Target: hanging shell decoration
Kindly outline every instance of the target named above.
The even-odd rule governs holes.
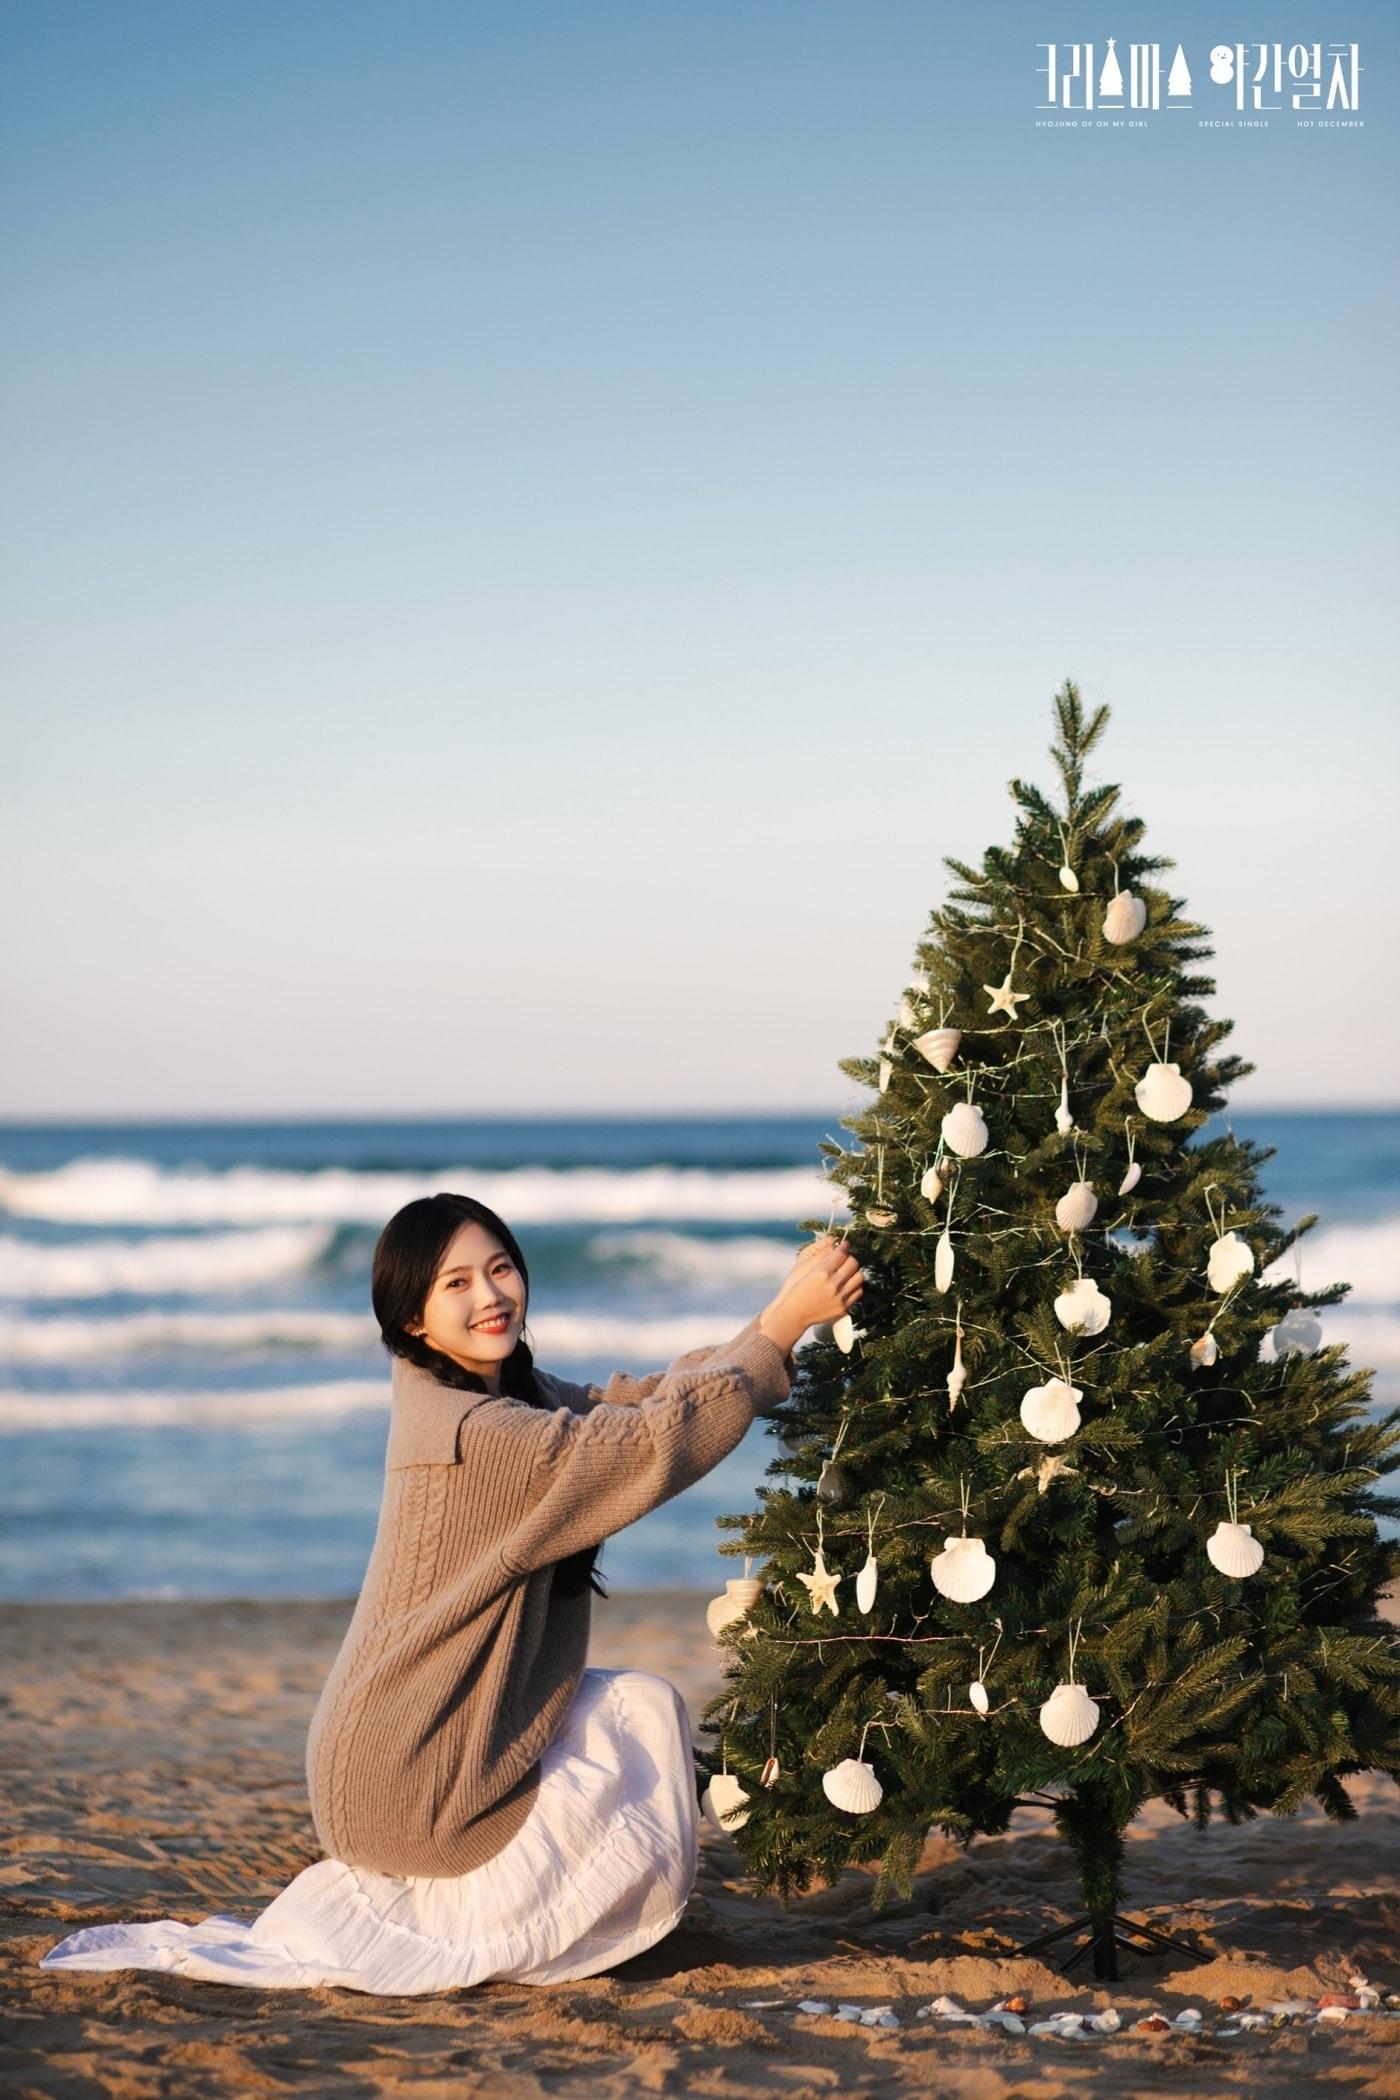
[[[957,1053],[961,1040],[961,1031],[955,1027],[941,1026],[924,1033],[914,1040],[913,1047],[936,1069],[944,1073],[949,1069]]]
[[[847,1758],[823,1774],[821,1784],[824,1793],[833,1806],[847,1813],[860,1815],[874,1812],[883,1797],[883,1788],[871,1765],[863,1761]]]
[[[970,1703],[976,1712],[984,1716],[989,1712],[990,1700],[985,1684],[980,1679],[972,1682],[969,1687],[968,1695]]]
[[[901,998],[899,1010],[899,1019],[900,1025],[907,1029],[914,1027],[917,1022],[917,1013],[914,1003],[907,992]]]
[[[1049,1444],[1065,1441],[1079,1430],[1081,1422],[1079,1404],[1083,1396],[1082,1391],[1061,1378],[1053,1378],[1043,1385],[1028,1389],[1020,1403],[1020,1419],[1027,1432],[1038,1441]]]
[[[879,1092],[883,1094],[887,1091],[893,1072],[893,1066],[891,1060],[887,1057],[882,1057],[879,1064],[878,1083]]]
[[[1055,1208],[1056,1221],[1062,1230],[1068,1232],[1082,1231],[1092,1220],[1097,1212],[1098,1200],[1091,1182],[1077,1179],[1058,1201]]]
[[[1055,1112],[1055,1123],[1058,1134],[1067,1135],[1074,1127],[1074,1117],[1069,1104],[1067,1075],[1062,1078],[1059,1103]]]
[[[1111,1302],[1092,1278],[1081,1277],[1055,1298],[1054,1309],[1057,1320],[1066,1330],[1077,1331],[1086,1336],[1096,1336],[1107,1327],[1111,1314]]]
[[[701,1797],[701,1808],[707,1819],[718,1830],[725,1833],[740,1830],[750,1817],[746,1805],[750,1797],[733,1775],[722,1772],[713,1776]]]
[[[859,1571],[855,1583],[855,1592],[858,1609],[867,1614],[872,1610],[878,1586],[878,1562],[872,1550]]]
[[[865,1213],[865,1221],[868,1226],[884,1229],[894,1225],[898,1222],[896,1213],[886,1208],[870,1208]]]
[[[1222,1520],[1206,1543],[1207,1556],[1214,1567],[1223,1574],[1234,1579],[1244,1579],[1257,1573],[1264,1560],[1264,1548],[1253,1536],[1249,1525]]]
[[[742,1577],[726,1580],[724,1593],[711,1601],[706,1610],[706,1624],[713,1638],[719,1640],[727,1628],[742,1622],[751,1606],[763,1595],[764,1584],[759,1578]]]
[[[844,1314],[831,1324],[831,1339],[837,1348],[844,1354],[850,1354],[854,1347],[856,1329],[850,1314]]]
[[[777,1755],[770,1755],[765,1762],[760,1775],[760,1784],[765,1789],[771,1789],[781,1776],[781,1767]]]
[[[1198,1369],[1211,1367],[1218,1361],[1219,1349],[1217,1340],[1212,1329],[1208,1328],[1190,1347],[1188,1354],[1192,1367]]]
[[[941,1126],[943,1139],[948,1148],[963,1158],[978,1157],[985,1149],[989,1140],[989,1132],[984,1118],[979,1108],[971,1102],[963,1101],[958,1103],[942,1117]]]
[[[1138,1107],[1149,1119],[1160,1122],[1175,1122],[1191,1105],[1193,1096],[1190,1082],[1182,1077],[1178,1063],[1155,1062],[1149,1066],[1134,1090]]]
[[[849,1490],[846,1478],[834,1459],[827,1459],[822,1466],[815,1490],[817,1497],[828,1506],[834,1508],[844,1507],[849,1499]]]
[[[1274,1357],[1281,1360],[1290,1355],[1309,1355],[1315,1352],[1322,1340],[1322,1325],[1316,1314],[1306,1307],[1296,1307],[1287,1312],[1270,1332]]]
[[[1255,1265],[1254,1255],[1248,1244],[1236,1233],[1231,1231],[1216,1238],[1208,1252],[1207,1275],[1212,1288],[1221,1294],[1253,1272]]]
[[[1098,1726],[1100,1709],[1082,1684],[1060,1683],[1039,1709],[1039,1724],[1043,1733],[1059,1747],[1072,1748],[1090,1739]]]
[[[950,1410],[956,1408],[966,1384],[968,1375],[963,1360],[962,1351],[963,1331],[960,1325],[956,1330],[954,1357],[947,1376],[946,1382],[950,1405]]]
[[[1102,929],[1104,937],[1114,944],[1125,945],[1133,941],[1142,931],[1146,923],[1147,911],[1145,902],[1132,891],[1120,891],[1114,895],[1107,908]]]
[[[1063,889],[1072,894],[1078,893],[1080,886],[1079,877],[1072,867],[1065,861],[1058,870],[1058,879]]]
[[[945,1185],[944,1179],[936,1163],[928,1167],[921,1178],[920,1191],[925,1200],[931,1204],[936,1203],[942,1195]]]
[[[945,1537],[945,1549],[932,1561],[930,1571],[934,1585],[941,1595],[953,1601],[972,1602],[987,1594],[995,1582],[996,1563],[982,1539],[963,1535]]]
[[[1124,1196],[1130,1193],[1137,1187],[1142,1175],[1142,1165],[1135,1159],[1129,1163],[1117,1191],[1119,1196]]]
[[[946,1225],[935,1246],[934,1276],[935,1286],[940,1293],[946,1293],[952,1283],[955,1264],[955,1256],[949,1229]]]

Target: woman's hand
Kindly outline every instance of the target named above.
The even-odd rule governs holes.
[[[759,1328],[787,1354],[810,1326],[833,1321],[851,1310],[862,1294],[864,1283],[862,1271],[844,1243],[824,1234],[802,1249],[777,1295],[759,1317]]]

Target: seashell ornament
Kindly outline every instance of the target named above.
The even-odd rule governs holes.
[[[1058,870],[1058,877],[1061,887],[1071,894],[1078,893],[1080,888],[1078,875],[1066,860]]]
[[[856,1576],[855,1589],[857,1607],[863,1613],[869,1613],[873,1607],[878,1585],[878,1562],[872,1550]]]
[[[1055,1218],[1061,1229],[1067,1232],[1081,1231],[1091,1222],[1097,1211],[1098,1201],[1092,1184],[1083,1180],[1076,1180],[1058,1201],[1055,1208]]]
[[[854,1347],[855,1331],[853,1320],[849,1314],[844,1314],[831,1324],[831,1338],[836,1347],[844,1354],[850,1354]]]
[[[1066,1440],[1080,1429],[1079,1403],[1083,1396],[1082,1391],[1059,1378],[1053,1378],[1043,1385],[1029,1389],[1021,1400],[1020,1417],[1027,1432],[1042,1443],[1053,1444]]]
[[[1111,1302],[1093,1279],[1081,1277],[1054,1299],[1054,1310],[1058,1321],[1066,1330],[1079,1332],[1086,1336],[1095,1336],[1105,1330],[1111,1315]]]
[[[1211,1367],[1217,1362],[1219,1354],[1218,1343],[1212,1329],[1208,1328],[1190,1347],[1188,1354],[1192,1367],[1198,1369]]]
[[[1123,945],[1130,943],[1140,934],[1146,924],[1147,912],[1145,902],[1132,891],[1121,891],[1116,893],[1108,905],[1102,929],[1105,938],[1114,944]]]
[[[1214,1567],[1223,1574],[1234,1579],[1243,1579],[1256,1574],[1264,1561],[1264,1548],[1253,1536],[1250,1525],[1222,1520],[1206,1543],[1207,1556]]]
[[[988,1128],[980,1110],[971,1102],[964,1101],[958,1103],[942,1117],[941,1126],[943,1140],[950,1150],[965,1158],[979,1156],[985,1149],[989,1140]]]
[[[963,1362],[962,1351],[963,1331],[960,1324],[956,1330],[954,1358],[947,1376],[946,1382],[950,1405],[950,1410],[956,1407],[965,1387],[967,1379],[967,1372]]]
[[[1141,1178],[1142,1172],[1141,1164],[1135,1160],[1131,1160],[1119,1185],[1117,1192],[1120,1196],[1128,1195],[1138,1184]]]
[[[1213,1289],[1223,1293],[1254,1270],[1255,1262],[1252,1250],[1234,1231],[1219,1236],[1213,1243],[1209,1251],[1207,1266],[1208,1279]]]
[[[899,1021],[901,1026],[907,1029],[914,1027],[917,1022],[917,1012],[914,1004],[907,991],[901,998],[899,1010]]]
[[[823,1792],[832,1805],[849,1814],[868,1814],[876,1809],[883,1797],[883,1788],[870,1764],[849,1757],[824,1773],[821,1781]]]
[[[878,1090],[882,1095],[887,1091],[893,1071],[892,1061],[887,1057],[882,1057],[879,1064],[878,1079]]]
[[[950,1288],[954,1273],[955,1257],[949,1229],[946,1224],[935,1246],[934,1277],[936,1289],[943,1294]]]
[[[952,1601],[971,1602],[987,1594],[995,1582],[996,1563],[982,1539],[963,1535],[946,1537],[944,1550],[932,1561],[930,1571],[932,1580],[939,1593]]]
[[[748,1820],[749,1812],[745,1805],[750,1797],[734,1776],[725,1771],[713,1776],[701,1797],[701,1808],[707,1819],[718,1830],[725,1833],[740,1830]]]
[[[843,1508],[849,1500],[849,1490],[846,1478],[834,1459],[828,1459],[823,1463],[816,1487],[816,1496],[830,1508]]]
[[[1274,1357],[1281,1360],[1290,1355],[1310,1355],[1317,1349],[1322,1339],[1322,1325],[1316,1314],[1306,1307],[1296,1307],[1286,1313],[1270,1332]]]
[[[1055,1112],[1055,1122],[1057,1131],[1062,1135],[1068,1134],[1074,1128],[1074,1117],[1069,1104],[1067,1075],[1062,1078],[1059,1103]]]
[[[1134,1089],[1136,1101],[1142,1113],[1152,1120],[1162,1122],[1176,1121],[1191,1105],[1193,1096],[1189,1081],[1182,1077],[1178,1063],[1152,1063]]]
[[[760,1783],[763,1788],[770,1789],[776,1784],[781,1775],[781,1767],[776,1755],[770,1755],[765,1762],[760,1775]]]
[[[989,1696],[985,1685],[980,1679],[970,1683],[968,1695],[970,1703],[976,1712],[985,1716],[989,1710]]]
[[[942,1194],[945,1186],[945,1182],[937,1164],[932,1164],[925,1170],[920,1183],[920,1193],[929,1204],[936,1203]]]
[[[913,1048],[921,1054],[930,1065],[941,1072],[946,1072],[950,1067],[957,1053],[961,1040],[961,1031],[953,1027],[941,1026],[924,1033],[914,1040]]]
[[[706,1624],[713,1638],[719,1640],[727,1627],[738,1624],[763,1593],[764,1584],[759,1578],[742,1577],[726,1580],[724,1593],[711,1601],[706,1610]]]
[[[1081,1684],[1060,1683],[1039,1709],[1039,1724],[1043,1733],[1058,1746],[1068,1748],[1075,1747],[1091,1738],[1097,1728],[1100,1712],[1099,1707]]]
[[[865,1221],[867,1225],[879,1228],[887,1228],[897,1223],[897,1213],[885,1208],[870,1208],[865,1213]]]

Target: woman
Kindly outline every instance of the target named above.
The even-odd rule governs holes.
[[[696,1871],[696,1805],[688,1726],[678,1694],[658,1677],[585,1669],[595,1554],[603,1540],[710,1471],[791,1388],[791,1351],[808,1327],[850,1311],[863,1289],[855,1259],[828,1237],[804,1248],[774,1300],[726,1346],[684,1354],[666,1372],[586,1387],[536,1371],[524,1334],[529,1288],[524,1256],[505,1222],[470,1197],[443,1193],[408,1204],[387,1225],[376,1248],[371,1296],[394,1365],[385,1486],[376,1540],[355,1612],[312,1719],[307,1746],[308,1792],[325,1859],[304,1870],[249,1928],[232,1919],[91,1928],[66,1938],[40,1965],[55,1968],[155,1967],[266,1988],[331,1984],[396,1994],[453,1989],[495,1977],[542,1984],[593,1974],[651,1946],[678,1922]]]

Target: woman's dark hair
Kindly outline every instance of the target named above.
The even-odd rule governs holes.
[[[389,1352],[428,1371],[448,1388],[486,1393],[485,1381],[407,1330],[410,1323],[420,1321],[443,1255],[463,1224],[478,1223],[500,1241],[524,1280],[528,1312],[529,1281],[527,1265],[517,1240],[503,1220],[485,1204],[461,1194],[443,1192],[409,1202],[389,1220],[378,1239],[373,1258],[371,1296],[383,1343]],[[551,1405],[538,1385],[523,1322],[521,1336],[501,1368],[501,1393],[541,1408]],[[554,1587],[561,1595],[576,1596],[589,1587],[598,1595],[606,1595],[594,1569],[599,1546],[582,1550],[555,1564]]]

